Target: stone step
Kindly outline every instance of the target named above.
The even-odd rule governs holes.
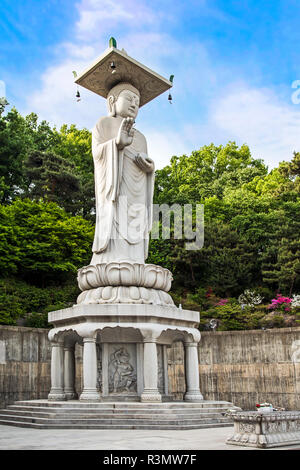
[[[107,414],[96,414],[89,417],[85,414],[59,413],[48,414],[43,412],[40,413],[24,412],[9,411],[3,410],[0,415],[4,419],[5,417],[9,418],[14,416],[35,419],[68,419],[77,420],[83,419],[87,420],[100,419],[98,420],[109,419],[115,421],[120,419],[131,420],[165,421],[170,420],[180,421],[197,419],[202,421],[207,420],[211,420],[226,419],[220,414],[215,413],[213,414],[198,414],[176,415],[172,414],[168,415],[151,415],[143,414],[137,415]]]
[[[118,410],[111,412],[104,412],[97,410],[93,412],[83,412],[83,410],[78,410],[74,409],[62,412],[57,409],[52,409],[51,412],[45,409],[31,410],[22,410],[16,408],[10,409],[0,410],[1,415],[16,415],[22,416],[43,417],[47,418],[54,417],[67,418],[73,416],[77,419],[89,416],[93,418],[114,418],[139,419],[141,418],[154,420],[157,419],[168,419],[171,417],[178,419],[191,419],[198,417],[202,419],[209,418],[218,418],[222,413],[211,412],[185,413],[163,413],[155,412],[148,413],[140,412],[132,413],[131,411],[123,413]]]
[[[76,426],[72,425],[47,424],[30,423],[19,421],[8,421],[0,419],[0,424],[21,427],[41,429],[95,429],[93,430],[102,429],[108,429],[125,430],[129,429],[150,430],[180,430],[203,429],[209,428],[228,427],[233,427],[232,423],[209,423],[193,425],[160,425],[148,424],[144,425],[140,424],[134,425],[135,424],[118,425],[120,424],[102,425],[94,425],[90,424],[88,425],[76,424]]]
[[[46,407],[44,406],[38,407],[14,405],[9,405],[5,410],[22,412],[20,411],[32,412],[32,413],[36,412],[55,413],[84,413],[90,415],[97,413],[108,413],[115,414],[117,413],[126,415],[131,414],[159,414],[157,415],[174,413],[179,414],[184,414],[191,413],[189,414],[199,413],[212,414],[219,413],[223,410],[219,408],[207,408],[191,409],[187,408],[169,409],[157,409],[153,408],[149,409],[141,408],[143,409],[134,408],[130,409],[114,408],[86,408],[81,406],[69,408],[65,407]]]
[[[61,417],[62,416],[54,417],[37,417],[18,415],[10,415],[0,414],[0,420],[16,421],[20,421],[32,423],[47,424],[103,424],[145,424],[150,423],[154,420],[148,418],[136,417],[132,419],[124,418],[98,418],[75,417],[71,416]],[[171,416],[164,419],[156,419],[154,425],[165,424],[177,425],[184,424],[201,424],[205,422],[209,423],[229,421],[228,419],[223,417],[207,418],[183,418],[177,419]]]
[[[182,402],[149,403],[133,402],[82,402],[75,400],[64,402],[54,402],[46,400],[24,400],[15,403],[0,411],[0,424],[4,424],[52,429],[193,429],[209,427],[232,426],[232,420],[224,416],[222,412],[233,406],[231,403],[206,401],[196,403]]]
[[[77,400],[61,401],[35,400],[30,400],[26,401],[18,401],[13,404],[16,405],[20,405],[56,407],[71,407],[75,405],[77,407],[81,406],[85,408],[95,407],[96,408],[123,408],[121,409],[130,408],[136,408],[140,409],[143,408],[147,409],[156,408],[161,409],[192,408],[208,408],[212,407],[217,408],[227,408],[234,405],[232,403],[221,401],[212,401],[194,402],[196,403],[178,401],[178,402],[145,403],[137,402],[100,402],[96,401],[92,402],[81,402]]]

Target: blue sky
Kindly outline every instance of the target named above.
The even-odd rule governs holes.
[[[0,80],[5,81],[7,100],[23,114],[34,112],[54,125],[75,123],[79,127],[92,128],[98,118],[107,112],[105,101],[87,90],[81,89],[82,100],[77,104],[75,97],[76,88],[73,82],[72,69],[80,72],[107,48],[109,37],[114,35],[120,49],[124,48],[129,55],[166,77],[174,73],[173,104],[168,103],[166,93],[141,109],[136,125],[147,137],[150,156],[154,159],[158,168],[166,165],[172,155],[186,154],[208,143],[225,144],[230,140],[248,144],[254,157],[263,158],[270,169],[282,161],[291,159],[294,150],[300,150],[300,104],[292,102],[292,83],[300,78],[299,51],[300,30],[299,26],[300,4],[295,0],[248,1],[218,0],[179,1],[111,0],[2,0],[0,8]]]

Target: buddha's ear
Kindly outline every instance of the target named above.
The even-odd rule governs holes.
[[[113,95],[110,95],[108,98],[107,102],[108,104],[109,116],[114,117],[116,116],[115,103],[115,99]]]

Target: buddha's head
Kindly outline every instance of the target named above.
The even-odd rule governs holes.
[[[107,96],[107,103],[108,107],[109,115],[114,117],[119,116],[123,118],[129,117],[135,119],[138,113],[139,107],[140,98],[140,94],[138,90],[131,84],[122,82],[117,85],[110,90]]]

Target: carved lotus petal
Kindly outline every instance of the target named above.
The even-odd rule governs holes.
[[[110,285],[122,285],[121,281],[121,277],[120,274],[121,270],[119,264],[114,264],[112,265],[108,264],[106,268],[107,281],[109,284]]]
[[[157,273],[155,269],[151,268],[149,268],[146,273],[146,277],[145,284],[147,287],[154,287],[158,288],[155,286],[157,279]]]
[[[162,267],[151,264],[144,264],[125,262],[103,263],[84,267],[78,270],[78,282],[79,288],[83,291],[99,287],[112,286],[131,286],[152,288],[168,292],[171,289],[172,275],[170,271]]]
[[[125,262],[122,266],[121,264],[119,268],[120,276],[120,285],[132,285],[132,283],[135,285],[136,285],[135,281],[134,283],[131,281],[136,278],[135,273],[134,266],[128,263],[126,265]]]
[[[130,286],[129,289],[129,291],[131,299],[132,299],[136,300],[140,298],[140,295],[139,288],[134,286]]]
[[[130,286],[107,286],[94,289],[88,289],[80,294],[77,299],[77,304],[109,303],[135,303],[146,304],[169,305],[174,305],[172,297],[167,293],[161,290],[142,287]]]
[[[146,302],[146,304],[148,300],[149,302],[150,297],[150,293],[148,289],[144,287],[140,287],[140,292],[142,297]]]
[[[110,298],[112,294],[112,288],[111,286],[107,286],[103,288],[102,294],[102,298],[105,300],[111,299]]]

